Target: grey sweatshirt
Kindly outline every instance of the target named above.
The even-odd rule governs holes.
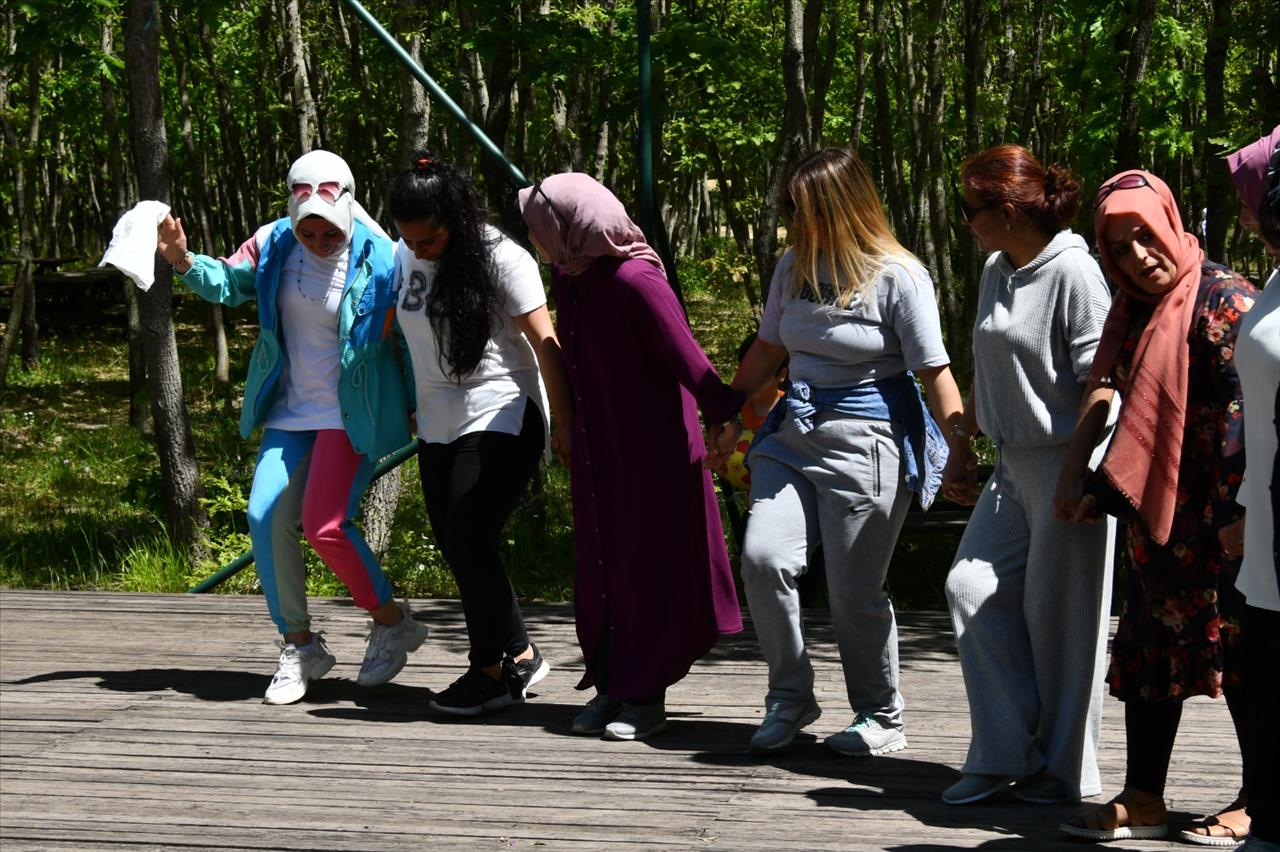
[[[973,336],[978,424],[982,431],[996,441],[1010,446],[1035,447],[1068,443],[1076,422],[1085,383],[1112,299],[1098,264],[1090,255],[1083,239],[1069,230],[1060,231],[1033,261],[1016,271],[1003,251],[991,254],[984,266]]]

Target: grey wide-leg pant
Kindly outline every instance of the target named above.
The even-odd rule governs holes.
[[[850,704],[855,713],[870,715],[885,725],[901,729],[904,703],[899,690],[897,634],[893,608],[883,589],[889,562],[911,499],[892,423],[823,412],[814,417],[814,429],[803,435],[789,420],[751,453],[751,512],[743,545],[742,576],[751,615],[770,672],[766,703],[804,701],[813,694],[814,673],[804,645],[797,581],[818,541],[823,545],[831,614]]]
[[[946,586],[970,710],[972,737],[963,772],[1024,777],[1045,768],[1073,796],[1092,796],[1102,791],[1096,759],[1102,705],[1115,526],[1114,519],[1079,525],[1054,518],[1052,501],[1066,446],[1003,449],[995,473],[985,487],[962,538]]]

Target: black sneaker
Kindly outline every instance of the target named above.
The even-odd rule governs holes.
[[[543,680],[552,669],[544,658],[535,644],[531,642],[530,647],[533,652],[533,656],[525,660],[512,660],[515,669],[519,675],[526,690]]]
[[[524,702],[524,682],[510,660],[504,660],[502,667],[502,677],[495,681],[480,669],[473,666],[449,687],[428,703],[431,708],[442,713],[460,716],[476,716],[487,710],[494,710]]]

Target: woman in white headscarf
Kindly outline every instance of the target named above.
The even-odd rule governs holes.
[[[388,333],[393,324],[396,298],[392,242],[354,199],[354,180],[347,163],[333,153],[313,150],[296,161],[287,173],[288,217],[264,225],[228,259],[191,253],[180,219],[169,216],[158,228],[158,249],[190,288],[204,299],[232,306],[257,300],[260,335],[250,359],[240,426],[244,438],[258,425],[264,426],[248,511],[256,567],[272,618],[283,637],[278,669],[265,694],[265,704],[289,704],[303,698],[309,682],[324,675],[334,663],[321,633],[311,633],[299,530],[374,621],[357,683],[370,687],[391,680],[426,637],[428,628],[414,621],[407,604],[395,601],[391,584],[352,521],[379,459],[409,442],[407,388]]]

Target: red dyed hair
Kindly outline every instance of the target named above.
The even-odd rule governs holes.
[[[991,148],[968,159],[962,167],[961,176],[964,187],[978,193],[984,205],[1010,204],[1021,211],[1035,224],[1048,234],[1054,234],[1068,226],[1079,209],[1082,190],[1080,183],[1065,167],[1053,163],[1046,169],[1029,150],[1017,145],[1007,144]]]

